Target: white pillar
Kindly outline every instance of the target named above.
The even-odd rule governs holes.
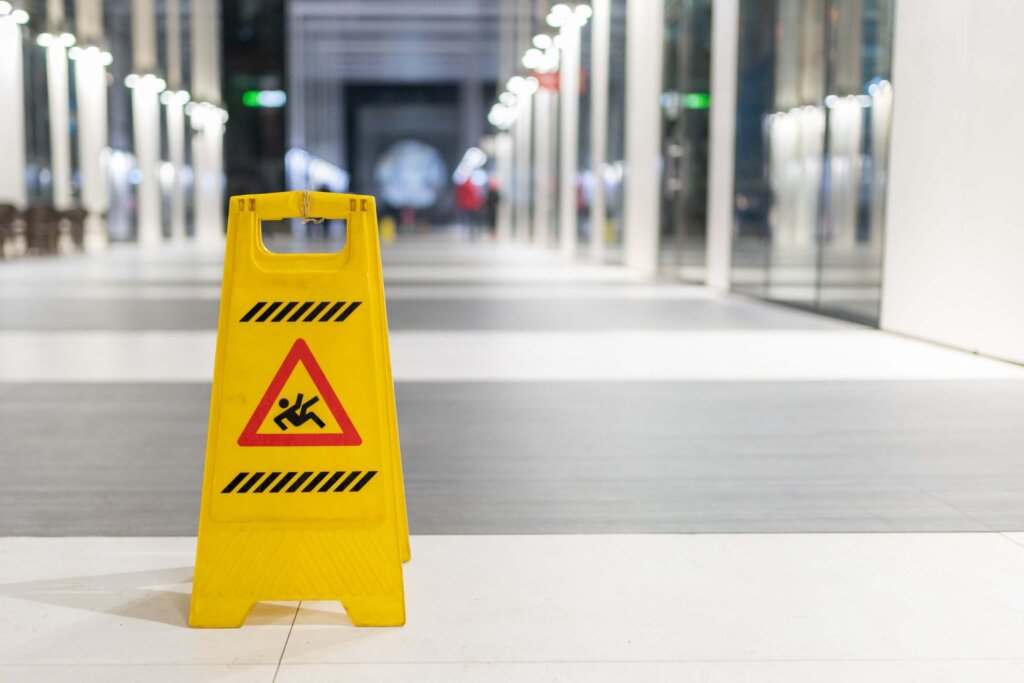
[[[734,229],[734,195],[737,71],[739,23],[739,0],[714,0],[712,11],[712,44],[710,86],[709,165],[707,203],[707,286],[727,292],[731,285],[732,241]]]
[[[192,70],[193,98],[197,101],[191,109],[194,182],[195,220],[195,233],[198,243],[211,246],[222,244],[224,238],[223,161],[223,136],[226,113],[220,108],[221,102],[220,82],[219,3],[215,0],[192,0]]]
[[[167,127],[168,160],[173,170],[170,191],[170,236],[172,242],[180,243],[186,239],[186,220],[185,189],[183,179],[185,160],[185,118],[184,107],[187,101],[186,90],[173,92],[166,98],[165,107]]]
[[[541,87],[535,95],[534,110],[534,187],[533,240],[537,245],[552,246],[552,231],[553,185],[555,174],[554,166],[556,157],[554,153],[555,135],[556,97],[555,90]]]
[[[559,174],[559,204],[558,221],[559,243],[562,254],[569,257],[575,255],[577,244],[577,187],[579,118],[579,88],[581,23],[575,12],[567,17],[560,30],[561,47],[559,75],[560,83],[559,101],[560,109],[559,141],[560,145]]]
[[[78,144],[81,185],[81,204],[86,213],[84,228],[84,247],[86,251],[95,252],[105,249],[109,240],[105,214],[109,207],[109,190],[107,161],[108,131],[108,102],[107,67],[111,56],[100,48],[104,41],[102,0],[75,0],[75,17],[79,46],[74,49],[76,92],[78,116]]]
[[[529,240],[530,230],[530,155],[532,135],[532,112],[533,94],[529,92],[518,93],[517,103],[518,115],[514,124],[516,181],[515,182],[515,237],[516,241],[524,242]]]
[[[70,115],[69,110],[69,85],[67,48],[74,44],[74,36],[67,31],[64,10],[64,3],[60,0],[46,0],[46,32],[38,36],[37,42],[46,48],[46,62],[49,128],[51,152],[52,203],[57,210],[65,210],[72,207]]]
[[[507,241],[513,236],[513,142],[511,134],[506,131],[500,131],[495,136],[495,147],[496,167],[499,184],[499,197],[496,232],[498,240]]]
[[[107,72],[98,49],[92,48],[81,52],[76,60],[76,93],[78,108],[78,143],[81,180],[81,203],[86,212],[84,231],[84,248],[88,251],[101,251],[108,245],[108,234],[105,214],[109,207],[109,187],[107,175],[108,120],[107,115]]]
[[[132,11],[132,40],[133,72],[132,91],[133,134],[137,167],[141,176],[137,189],[137,204],[136,221],[138,243],[143,246],[155,246],[163,241],[161,214],[161,194],[159,173],[160,157],[160,110],[159,95],[166,84],[154,75],[157,69],[156,48],[156,21],[154,0],[133,0]]]
[[[609,79],[610,30],[611,20],[610,0],[592,0],[593,17],[592,23],[590,95],[591,131],[591,170],[593,177],[590,211],[591,235],[591,258],[599,263],[604,260],[604,235],[606,219],[606,204],[604,178],[607,150],[608,122],[607,115]]]
[[[627,0],[626,65],[626,113],[624,217],[624,263],[650,277],[656,273],[658,262],[660,199],[659,164],[661,137],[660,99],[662,84],[663,40],[663,4],[654,0]]]
[[[22,28],[11,15],[0,17],[0,101],[5,103],[4,123],[0,128],[0,203],[9,203],[23,210],[27,205],[27,190],[24,177],[26,157],[26,140],[24,114],[24,96]]]
[[[46,48],[48,104],[51,153],[52,200],[54,208],[61,210],[71,209],[73,201],[71,179],[71,141],[69,119],[69,92],[68,63],[65,45],[61,41],[58,34]]]
[[[184,108],[189,99],[189,95],[182,82],[181,67],[181,15],[180,0],[166,0],[165,8],[166,16],[166,51],[168,91],[160,97],[165,106],[167,130],[168,160],[173,170],[169,195],[170,209],[170,236],[172,242],[183,242],[186,237],[186,220],[185,191],[183,177],[185,162],[185,119]]]
[[[163,239],[161,219],[161,200],[159,176],[160,153],[159,138],[160,122],[159,93],[150,85],[151,81],[145,84],[140,83],[133,88],[132,95],[133,129],[136,163],[141,177],[137,188],[137,238],[140,245],[151,246],[159,244]]]
[[[285,177],[286,190],[307,190],[308,186],[310,159],[305,155],[312,149],[307,141],[313,138],[307,115],[307,101],[312,106],[312,98],[318,87],[311,84],[307,88],[307,80],[311,78],[311,70],[307,71],[307,52],[305,44],[306,38],[304,27],[309,17],[292,11],[286,24],[286,82],[288,86],[286,119],[287,133]],[[309,234],[309,226],[298,219],[291,219],[290,224],[292,236],[301,240]],[[344,167],[351,168],[346,164],[340,164]]]
[[[192,110],[191,118],[193,130],[192,141],[194,177],[195,217],[196,240],[205,246],[216,246],[222,244],[224,238],[223,227],[223,140],[224,122],[221,109],[208,103],[203,103]]]

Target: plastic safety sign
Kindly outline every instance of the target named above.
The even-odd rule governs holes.
[[[239,627],[257,602],[268,600],[340,600],[354,625],[401,625],[405,621],[402,562],[409,559],[408,533],[374,201],[372,197],[312,192],[235,196],[231,200],[190,624],[199,627]],[[342,252],[331,254],[279,254],[267,250],[261,239],[261,221],[308,216],[347,220],[347,242]]]

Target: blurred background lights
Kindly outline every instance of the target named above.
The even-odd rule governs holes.
[[[0,19],[8,19],[12,20],[16,23],[22,25],[26,24],[29,20],[29,15],[25,10],[19,9],[14,9],[11,3],[4,0],[0,0]]]

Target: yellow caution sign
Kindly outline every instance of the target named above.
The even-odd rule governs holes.
[[[374,198],[311,191],[233,197],[231,201],[190,622],[195,627],[240,627],[256,602],[268,600],[339,600],[355,625],[392,626],[405,623],[402,563],[410,555]],[[262,243],[260,222],[304,216],[347,220],[346,248],[336,254],[281,254],[269,252]]]

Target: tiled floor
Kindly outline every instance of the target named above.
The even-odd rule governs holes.
[[[622,268],[568,265],[551,253],[417,238],[385,248],[385,279],[414,554],[406,572],[409,624],[403,629],[355,630],[335,604],[262,604],[241,631],[196,631],[185,628],[219,291],[220,257],[189,248],[117,249],[103,257],[0,263],[0,465],[0,681],[203,680],[282,681],[318,680],[1015,681],[1024,677],[1024,535],[1011,533],[1024,529],[1024,368],[738,297],[718,297],[699,287],[641,282]]]
[[[984,534],[822,534],[507,536],[426,536],[413,538],[413,560],[405,570],[410,621],[401,629],[354,629],[336,603],[262,603],[241,630],[198,630],[185,627],[194,540],[174,537],[103,539],[8,539],[0,541],[0,681],[169,680],[312,681],[495,681],[1016,681],[1024,672],[1024,588],[1024,535]]]

